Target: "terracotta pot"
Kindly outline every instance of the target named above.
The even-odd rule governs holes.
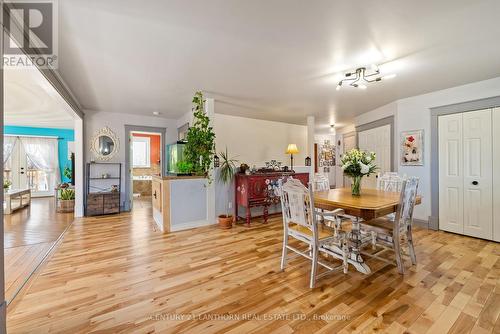
[[[58,206],[57,211],[63,213],[67,213],[74,212],[75,202],[75,200],[59,200],[58,202]]]
[[[219,227],[223,229],[228,229],[232,228],[233,218],[233,216],[219,215],[218,218]]]

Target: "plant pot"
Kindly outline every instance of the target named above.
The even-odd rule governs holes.
[[[232,228],[233,218],[233,217],[231,214],[230,216],[224,215],[219,215],[218,218],[219,227],[223,229],[228,229]]]
[[[63,213],[67,213],[74,212],[75,202],[75,200],[59,200],[58,202],[58,206],[57,211]]]

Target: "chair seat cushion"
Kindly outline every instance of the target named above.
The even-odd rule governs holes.
[[[304,226],[298,224],[292,223],[290,223],[289,226],[290,229],[300,233],[307,236],[311,237],[313,236],[312,232],[313,231],[308,228]],[[318,227],[318,238],[321,239],[329,238],[334,236],[333,232],[319,224]]]
[[[379,217],[381,218],[377,218],[367,221],[363,221],[359,224],[361,224],[361,229],[367,231],[373,231],[386,234],[392,234],[393,230],[394,222],[389,219],[385,217]]]

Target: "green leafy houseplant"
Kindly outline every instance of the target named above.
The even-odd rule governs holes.
[[[12,184],[12,182],[10,180],[6,179],[4,179],[3,184],[4,191],[9,189]]]
[[[68,188],[64,189],[61,189],[60,194],[60,200],[64,201],[68,201],[76,199],[75,198],[75,190],[73,189]]]
[[[176,166],[179,173],[182,174],[189,174],[191,173],[193,169],[193,165],[191,163],[184,161],[179,161]]]
[[[74,211],[75,201],[75,190],[72,188],[62,188],[60,191],[58,204],[57,209],[58,212],[68,213]]]
[[[376,171],[378,168],[375,164],[375,160],[376,156],[374,152],[369,152],[361,151],[357,149],[353,149],[346,153],[345,153],[341,160],[341,164],[344,174],[352,178],[353,181],[351,187],[352,195],[359,196],[360,192],[361,180],[364,175],[368,176]]]
[[[193,100],[193,106],[194,118],[192,126],[189,128],[186,136],[187,142],[184,153],[186,161],[192,164],[193,170],[197,175],[208,175],[212,162],[215,150],[215,134],[212,127],[210,125],[210,119],[206,114],[204,108],[204,100],[202,92],[199,91],[195,93]]]
[[[237,160],[228,156],[227,146],[225,152],[219,152],[221,165],[220,164],[218,177],[219,181],[228,187],[227,191],[226,210],[226,215],[219,215],[219,225],[224,228],[231,228],[233,218],[229,211],[230,207],[229,197],[231,188],[229,185],[231,184],[234,177],[237,162]]]

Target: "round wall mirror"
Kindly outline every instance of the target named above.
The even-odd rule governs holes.
[[[99,137],[99,153],[103,155],[103,156],[107,156],[111,154],[113,152],[114,148],[114,144],[113,139],[108,136],[104,135]]]
[[[112,159],[117,153],[119,149],[119,140],[111,129],[107,127],[101,129],[93,136],[91,144],[91,149],[95,156],[96,160],[104,161],[108,161]]]

